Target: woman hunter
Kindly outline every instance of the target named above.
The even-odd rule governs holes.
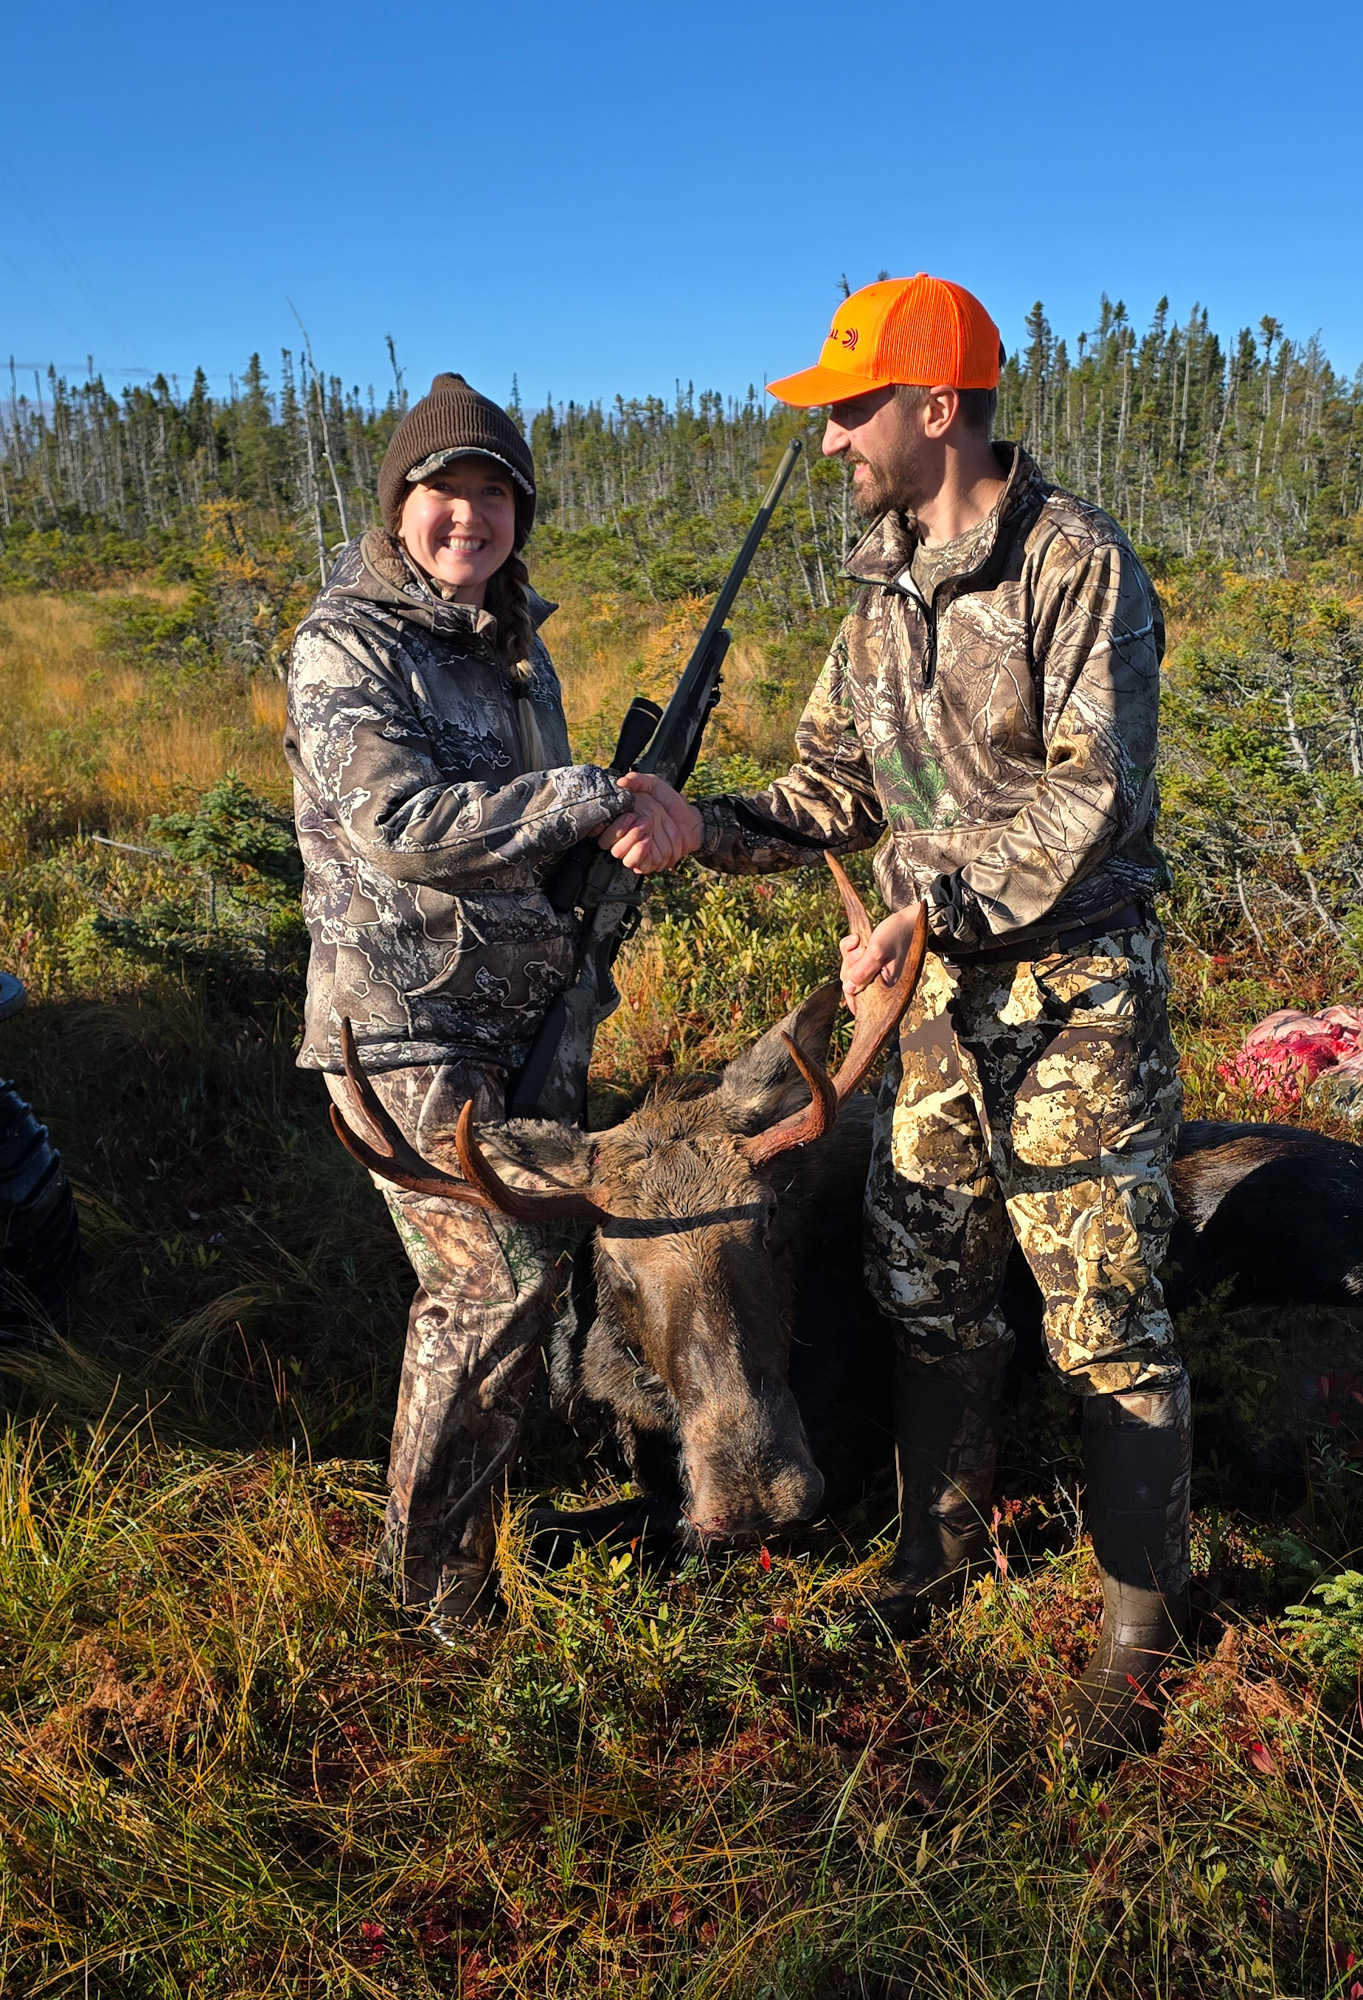
[[[292,652],[286,753],[292,768],[311,948],[301,1065],[323,1071],[333,1099],[344,1104],[339,1022],[351,1018],[363,1067],[405,1136],[426,1154],[471,1099],[478,1120],[501,1119],[507,1078],[524,1059],[549,1003],[572,976],[574,920],[553,910],[541,887],[547,870],[580,839],[607,830],[632,803],[602,768],[572,763],[558,682],[538,629],[553,608],[531,589],[521,553],[534,519],[536,492],[532,453],[510,416],[455,374],[442,374],[396,428],[377,482],[383,523],[348,545],[299,629]],[[552,1302],[554,1259],[539,1231],[449,1200],[420,1196],[379,1182],[419,1282],[410,1317],[389,1470],[388,1524],[393,1572],[402,1603],[450,1620],[487,1607],[495,1556],[495,1486],[513,1451]]]

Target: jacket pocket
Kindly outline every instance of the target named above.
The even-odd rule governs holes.
[[[361,1044],[370,1039],[386,1039],[405,1030],[406,1016],[403,994],[395,982],[393,956],[381,927],[359,928],[346,924],[335,942],[330,1010],[336,1019],[350,1018]]]
[[[484,1043],[521,1041],[531,1034],[546,1008],[572,975],[576,933],[571,919],[557,913],[538,889],[453,897],[423,887],[413,892],[414,935],[402,986],[410,1032],[416,1039],[468,1038]]]

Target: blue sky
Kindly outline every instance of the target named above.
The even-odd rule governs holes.
[[[1215,0],[1123,6],[856,4],[576,4],[329,4],[93,7],[76,0],[56,14],[29,4],[5,26],[6,116],[0,128],[0,356],[82,370],[88,352],[111,381],[131,367],[225,378],[259,348],[271,374],[305,319],[320,366],[385,393],[389,332],[414,391],[447,366],[502,398],[516,375],[526,401],[670,392],[676,379],[731,392],[813,361],[844,271],[852,285],[923,268],[961,280],[985,298],[1012,347],[1037,296],[1060,334],[1093,324],[1101,290],[1123,299],[1140,327],[1163,292],[1180,318],[1199,300],[1226,334],[1271,312],[1299,339],[1319,330],[1337,367],[1363,363],[1358,86],[1363,6],[1322,0],[1308,8]]]

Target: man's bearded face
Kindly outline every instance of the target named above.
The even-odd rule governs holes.
[[[912,514],[933,494],[941,471],[922,431],[921,404],[891,388],[833,405],[828,423],[848,439],[841,453],[851,473],[853,505],[860,516],[868,521],[889,510]]]

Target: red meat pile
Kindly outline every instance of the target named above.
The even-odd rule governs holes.
[[[1218,1074],[1225,1082],[1243,1081],[1255,1097],[1280,1105],[1295,1105],[1325,1071],[1340,1071],[1340,1077],[1363,1086],[1363,1008],[1336,1004],[1313,1016],[1290,1008],[1273,1013],[1252,1030],[1234,1056],[1218,1063]]]

